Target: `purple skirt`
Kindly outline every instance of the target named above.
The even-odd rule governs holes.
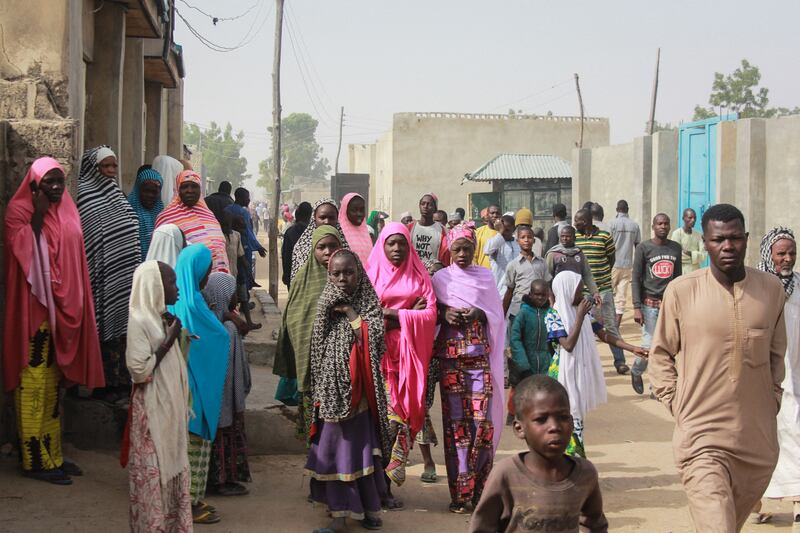
[[[311,477],[310,487],[312,499],[316,502],[326,504],[333,517],[348,517],[359,520],[364,518],[366,513],[376,513],[381,511],[381,502],[387,495],[384,473],[379,455],[380,446],[369,411],[365,411],[340,423],[318,421],[318,432],[311,444],[304,472]]]

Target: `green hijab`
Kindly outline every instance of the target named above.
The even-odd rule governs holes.
[[[332,226],[324,225],[315,229],[312,235],[311,253],[305,263],[297,273],[291,284],[279,336],[275,363],[273,373],[288,378],[297,378],[297,389],[302,392],[308,390],[310,383],[308,370],[311,344],[312,328],[316,314],[318,300],[327,282],[327,270],[316,260],[313,251],[320,240],[328,236],[334,236],[341,244],[341,238],[337,229]]]

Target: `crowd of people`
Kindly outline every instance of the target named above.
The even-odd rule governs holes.
[[[417,444],[425,461],[421,482],[438,482],[431,446],[442,444],[452,514],[470,513],[473,532],[607,530],[597,471],[587,458],[586,416],[608,398],[596,338],[610,345],[616,372],[630,375],[633,391],[643,395],[649,362],[651,397],[664,403],[675,418],[675,457],[697,531],[738,531],[751,513],[759,523],[770,520],[760,507],[760,498],[790,498],[800,522],[800,435],[798,413],[800,366],[800,304],[794,233],[777,227],[762,238],[759,269],[744,267],[748,236],[743,215],[733,206],[721,203],[704,211],[699,232],[695,211],[687,209],[674,232],[668,214],[656,214],[646,239],[621,199],[609,224],[599,203],[588,202],[570,218],[565,205],[553,205],[551,227],[525,208],[505,213],[495,204],[481,211],[478,228],[461,208],[448,215],[433,192],[420,197],[417,219],[406,211],[393,223],[387,213],[367,210],[366,198],[352,192],[338,202],[330,198],[278,210],[291,225],[282,233],[282,279],[288,288],[273,370],[281,378],[275,398],[299,409],[298,430],[309,450],[303,474],[310,478],[309,500],[326,506],[331,520],[319,533],[344,532],[349,518],[372,530],[382,528],[383,510],[400,511],[406,506],[391,490],[405,483],[410,450]],[[36,159],[7,208],[6,223],[8,293],[4,343],[4,388],[15,393],[22,471],[31,478],[65,486],[82,471],[62,456],[58,388],[82,384],[96,399],[129,406],[120,460],[129,470],[131,530],[136,531],[190,531],[194,523],[218,523],[222,514],[204,500],[205,494],[244,495],[251,479],[243,414],[251,383],[242,337],[260,326],[250,316],[255,254],[267,254],[255,235],[267,215],[263,203],[252,206],[249,191],[222,181],[217,192],[203,198],[201,179],[188,164],[163,155],[139,170],[133,189],[126,197],[118,186],[116,156],[107,145],[88,150],[82,158],[76,203],[66,190],[64,169],[53,158]],[[529,449],[494,465],[501,435],[508,425]],[[642,333],[642,347],[621,338],[619,327],[629,301]],[[435,428],[430,414],[438,387],[442,426]]]

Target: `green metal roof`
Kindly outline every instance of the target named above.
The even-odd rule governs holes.
[[[540,154],[499,154],[473,172],[465,174],[464,179],[471,181],[546,179],[572,178],[570,164],[559,156]]]

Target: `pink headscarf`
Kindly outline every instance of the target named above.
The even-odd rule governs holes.
[[[465,308],[474,307],[482,309],[486,315],[490,350],[489,361],[493,387],[493,396],[491,400],[491,415],[494,428],[493,444],[496,452],[504,423],[503,413],[504,369],[505,317],[502,304],[491,271],[479,266],[471,265],[463,269],[455,264],[437,272],[433,278],[433,285],[438,302],[449,307]]]
[[[429,275],[413,247],[408,229],[402,224],[394,222],[388,224],[380,234],[369,258],[366,268],[367,274],[373,285],[383,307],[399,310],[400,328],[385,331],[387,350],[382,361],[382,370],[390,388],[392,408],[409,426],[412,437],[423,427],[425,416],[425,395],[428,366],[431,358],[436,325],[436,298]],[[408,243],[409,253],[401,267],[395,267],[387,257],[384,250],[385,241],[393,235],[402,235]],[[418,297],[426,298],[426,308],[422,310],[410,310]]]
[[[363,200],[362,196],[356,193],[348,193],[343,197],[338,217],[339,223],[351,250],[356,253],[363,264],[366,264],[369,259],[373,246],[368,227],[364,220],[359,226],[354,225],[347,217],[347,210],[350,202],[355,198],[360,198]]]
[[[19,385],[20,373],[28,364],[30,339],[46,319],[49,323],[57,364],[67,382],[81,384],[90,388],[103,387],[105,383],[93,301],[80,218],[77,208],[68,191],[64,191],[60,201],[49,205],[38,240],[31,226],[31,220],[34,210],[31,183],[39,184],[42,178],[53,169],[64,170],[57,160],[44,156],[34,162],[8,205],[5,216],[6,260],[6,313],[3,341],[3,383],[6,391],[11,391]]]
[[[461,223],[451,228],[447,234],[447,244],[450,248],[454,242],[459,239],[464,238],[475,244],[476,240],[475,234],[474,223],[470,221],[466,223]]]

